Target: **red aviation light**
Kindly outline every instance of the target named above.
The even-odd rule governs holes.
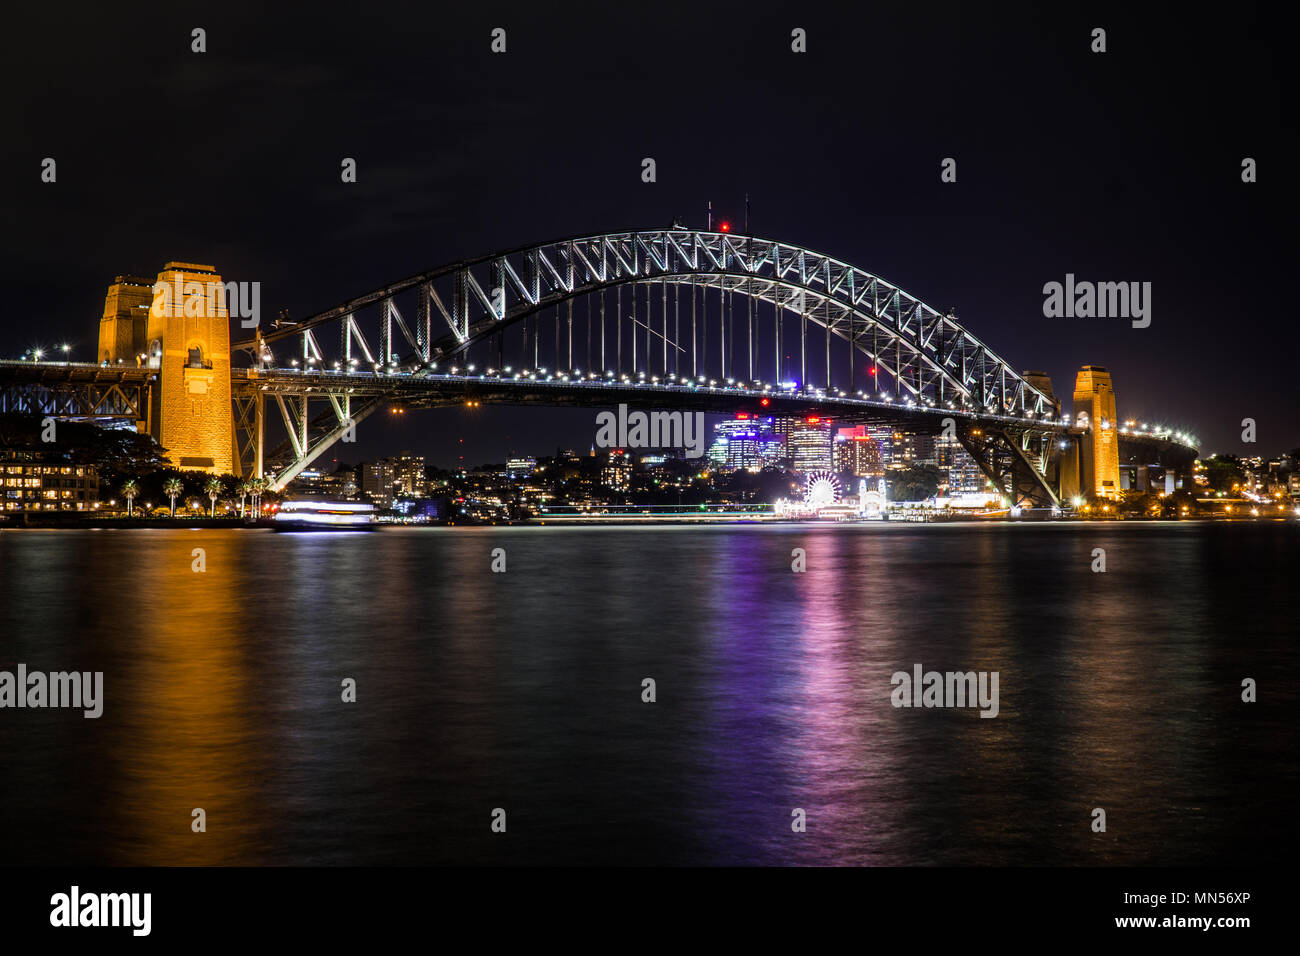
[[[725,233],[729,233],[731,228],[730,223],[726,221],[722,221],[719,226],[719,231]]]
[[[770,399],[765,397],[760,400],[760,405],[763,407],[768,407],[770,404]]]

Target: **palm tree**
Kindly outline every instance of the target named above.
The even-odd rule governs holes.
[[[239,496],[239,513],[241,520],[244,516],[245,510],[245,501],[251,492],[251,482],[246,479],[239,482],[234,490]]]
[[[218,498],[221,494],[223,490],[222,482],[219,477],[213,476],[206,481],[204,489],[205,493],[211,500],[211,516],[215,518],[215,505]]]
[[[257,477],[250,482],[253,508],[256,515],[260,517],[260,512],[261,498],[266,488],[267,483],[265,479],[261,477]]]
[[[170,499],[171,518],[175,516],[175,502],[177,497],[183,494],[183,483],[177,478],[173,477],[165,481],[163,485],[163,491]]]
[[[121,491],[128,502],[128,516],[133,516],[133,502],[139,491],[138,482],[134,479],[129,479],[122,484]]]

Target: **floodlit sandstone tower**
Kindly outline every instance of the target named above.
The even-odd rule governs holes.
[[[1050,377],[1047,373],[1040,371],[1027,370],[1022,373],[1026,381],[1045,395],[1053,404],[1054,414],[1059,417],[1060,411],[1060,401],[1054,394]]]
[[[1077,375],[1073,400],[1076,425],[1084,425],[1081,416],[1086,416],[1087,425],[1091,430],[1081,441],[1079,489],[1082,493],[1109,498],[1118,498],[1120,493],[1117,419],[1115,397],[1109,372],[1102,366],[1084,366]]]
[[[137,364],[146,348],[149,316],[149,312],[153,299],[153,280],[132,276],[117,276],[108,290],[100,326],[97,358],[98,362]]]
[[[159,370],[158,386],[154,388],[150,429],[176,467],[218,474],[234,472],[230,336],[224,284],[213,266],[169,261],[157,277],[148,318],[146,351],[148,365]]]

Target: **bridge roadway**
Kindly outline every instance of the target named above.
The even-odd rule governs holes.
[[[683,384],[679,382],[625,381],[609,378],[542,377],[471,374],[342,372],[326,370],[273,369],[232,371],[232,384],[236,391],[299,396],[308,392],[351,396],[355,399],[379,398],[415,409],[463,405],[468,401],[502,404],[607,408],[621,403],[646,409],[693,411],[730,415],[739,412],[776,416],[817,417],[847,426],[859,424],[894,424],[925,433],[941,433],[945,417],[974,424],[1032,427],[1062,434],[1083,434],[1089,431],[1061,421],[996,415],[955,408],[943,408],[911,402],[827,394],[824,390],[752,389],[739,385]]]
[[[506,377],[481,374],[425,374],[352,372],[288,369],[234,369],[231,373],[235,390],[298,395],[308,391],[350,394],[357,398],[379,397],[417,408],[445,407],[472,400],[497,404],[606,407],[623,403],[636,407],[729,414],[740,412],[777,416],[816,416],[849,426],[859,424],[896,424],[923,433],[941,433],[944,417],[967,423],[1026,428],[1076,436],[1087,434],[1091,429],[1070,424],[1069,416],[1054,419],[988,414],[960,408],[917,404],[911,401],[829,394],[822,390],[752,389],[739,385],[713,385],[558,377]],[[1126,441],[1153,447],[1195,452],[1195,446],[1171,433],[1121,429],[1117,429]]]
[[[237,374],[236,394],[267,396],[279,400],[291,438],[275,455],[293,453],[297,462],[278,476],[274,484],[281,487],[337,440],[345,429],[386,404],[397,403],[410,408],[444,407],[478,403],[606,408],[621,404],[648,410],[693,411],[730,415],[740,412],[783,417],[815,417],[840,425],[887,424],[923,434],[941,435],[952,420],[952,433],[998,486],[1007,488],[1017,504],[1036,506],[1061,505],[1063,449],[1078,449],[1092,429],[1072,424],[1068,415],[1058,418],[1004,415],[882,397],[853,396],[816,389],[749,388],[741,384],[706,384],[591,376],[409,372],[368,372],[306,369],[247,369]],[[1125,429],[1117,428],[1120,463],[1127,465],[1160,465],[1178,471],[1188,481],[1196,449],[1180,435]],[[333,409],[310,424],[321,434],[313,443],[306,417],[306,402],[310,396],[330,398]],[[302,410],[295,417],[285,400],[302,402]]]
[[[264,459],[292,451],[295,463],[273,478],[273,487],[283,487],[353,426],[380,408],[396,403],[412,409],[460,406],[469,403],[606,408],[622,404],[643,409],[819,418],[840,425],[889,424],[922,434],[940,435],[951,418],[956,437],[990,477],[1019,501],[1037,505],[1060,504],[1060,472],[1053,481],[1048,464],[1059,457],[1058,449],[1080,444],[1091,429],[1074,425],[1068,416],[1003,415],[892,398],[828,393],[823,389],[753,388],[732,384],[568,375],[439,373],[424,369],[412,371],[375,371],[286,368],[235,368],[231,373],[236,432],[244,434],[245,459],[260,475]],[[148,422],[158,371],[149,367],[68,362],[0,361],[0,411],[47,415],[68,419]],[[1196,450],[1189,440],[1176,433],[1118,428],[1121,464],[1162,465],[1189,477]],[[278,403],[289,439],[267,456],[263,444],[265,399]],[[311,401],[328,400],[330,409],[312,419],[307,412]]]

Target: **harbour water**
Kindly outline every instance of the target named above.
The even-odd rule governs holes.
[[[386,528],[374,534],[204,530],[0,531],[0,670],[103,671],[103,715],[92,720],[71,709],[0,709],[0,863],[187,865],[204,864],[1242,864],[1290,861],[1295,852],[1298,525],[1294,524],[1129,523],[772,525],[609,527]],[[924,670],[998,673],[998,716],[984,720],[976,708],[895,708],[891,674]],[[1242,702],[1243,679],[1257,681],[1258,702]],[[1106,832],[1093,832],[1094,809],[1106,810]],[[793,549],[804,549],[807,570],[792,571]],[[506,833],[491,830],[495,809],[505,810]],[[205,811],[206,833],[192,831],[194,809]],[[492,572],[494,549],[504,549],[505,573]],[[355,680],[356,702],[342,700],[346,679]],[[645,678],[654,680],[655,702],[643,701]]]

